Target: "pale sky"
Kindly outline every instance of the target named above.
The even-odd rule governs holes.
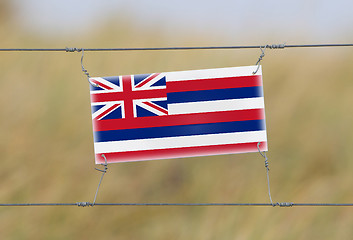
[[[178,33],[185,31],[186,32],[198,33],[211,36],[220,33],[229,36],[229,40],[242,40],[252,38],[259,38],[261,43],[261,35],[271,36],[279,42],[285,41],[289,42],[293,39],[306,39],[313,42],[353,42],[353,0],[297,0],[293,1],[277,0],[258,1],[254,0],[202,0],[180,0],[176,1],[158,0],[86,0],[82,1],[76,0],[13,0],[16,12],[17,23],[28,30],[44,34],[79,34],[86,30],[98,27],[109,19],[121,15],[126,15],[135,25],[148,29],[159,28],[167,35],[172,38]]]

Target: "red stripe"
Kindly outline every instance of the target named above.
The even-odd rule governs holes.
[[[252,143],[234,144],[219,145],[209,146],[196,147],[176,148],[157,150],[149,150],[128,152],[106,153],[104,154],[107,159],[108,163],[120,162],[139,161],[149,160],[166,159],[173,158],[190,157],[201,156],[214,155],[229,154],[249,152],[257,152],[257,141]],[[95,158],[97,164],[104,163],[104,159],[100,154],[96,154]],[[260,146],[260,150],[263,151],[267,149],[267,142],[262,142]]]
[[[203,90],[217,89],[234,88],[262,86],[262,77],[259,75],[252,76],[233,77],[225,78],[217,78],[209,79],[195,80],[191,80],[175,81],[167,82],[167,91],[170,92],[198,91]]]
[[[96,117],[95,119],[99,119],[103,117],[111,111],[115,109],[116,108],[122,104],[115,104],[109,108],[105,111]]]
[[[101,87],[107,89],[105,90],[110,90],[114,89],[110,87],[94,79],[90,79],[92,82],[100,86]]]
[[[166,89],[155,89],[151,90],[138,91],[124,92],[103,93],[101,93],[91,94],[91,103],[98,102],[118,101],[122,101],[128,99],[126,98],[135,99],[141,99],[156,98],[160,98],[167,97],[167,94]]]
[[[94,131],[103,131],[124,129],[141,128],[155,127],[170,126],[182,125],[195,124],[212,123],[234,121],[240,121],[253,120],[264,119],[264,109],[246,109],[248,110],[226,111],[220,112],[200,113],[192,114],[170,115],[164,116],[142,117],[131,119],[124,119],[102,120],[93,120],[93,125]]]
[[[145,79],[136,85],[135,88],[141,87],[145,85],[151,80],[159,75],[159,73],[154,73],[154,74]]]
[[[145,104],[161,112],[165,114],[169,114],[167,113],[169,112],[164,109],[155,104],[153,104],[149,102],[142,102]]]
[[[133,98],[131,80],[131,76],[129,75],[125,76],[122,76],[123,90],[125,92],[121,93],[124,95],[124,106],[125,118],[128,119],[132,119],[134,118],[133,107]]]

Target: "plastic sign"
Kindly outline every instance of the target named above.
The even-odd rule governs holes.
[[[258,66],[240,67],[186,71],[107,77],[96,77],[89,79],[99,87],[91,86],[91,99],[94,140],[95,159],[97,164],[104,162],[103,153],[107,159],[109,163],[200,156],[252,152],[258,151],[256,143],[261,142],[260,149],[267,152],[267,139],[265,122],[262,74],[261,68],[253,75]]]

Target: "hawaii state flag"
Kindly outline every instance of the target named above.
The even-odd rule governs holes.
[[[103,153],[107,159],[108,163],[200,156],[252,152],[258,151],[257,144],[261,143],[260,147],[261,151],[267,151],[267,137],[266,133],[261,66],[255,75],[256,66],[186,71],[107,77],[96,77],[89,79],[99,87],[91,87],[91,99],[94,139],[95,159],[97,164],[104,163]]]

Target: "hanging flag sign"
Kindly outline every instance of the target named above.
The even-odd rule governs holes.
[[[267,152],[267,140],[264,110],[264,103],[261,66],[255,75],[256,66],[159,73],[108,77],[96,77],[89,79],[99,87],[91,87],[91,98],[95,156],[97,164],[104,163],[103,153],[107,159],[108,163],[200,156],[252,152],[258,151],[256,143],[261,142],[260,149]]]

